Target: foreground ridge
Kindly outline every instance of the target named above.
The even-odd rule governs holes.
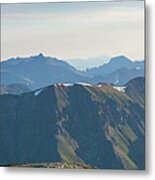
[[[7,165],[5,166],[10,167],[27,167],[42,168],[52,168],[67,169],[95,169],[90,166],[85,164],[72,163],[66,162],[48,162],[46,163],[37,163],[23,164]]]
[[[83,84],[67,85],[59,84],[53,85],[29,92],[17,95],[7,94],[0,95],[0,112],[1,116],[0,120],[2,131],[0,131],[0,145],[1,149],[0,158],[0,165],[28,164],[32,161],[35,165],[41,162],[66,162],[78,164],[86,164],[101,169],[145,169],[145,145],[144,140],[145,131],[144,98],[144,78],[140,77],[130,81],[121,88],[109,84],[101,83],[97,85]]]

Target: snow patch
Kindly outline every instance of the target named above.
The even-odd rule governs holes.
[[[119,83],[118,75],[116,74],[115,82],[114,83],[115,85]]]
[[[137,70],[141,70],[140,69],[139,65],[138,67],[136,67]]]
[[[99,84],[98,87],[102,87],[102,84]]]
[[[54,84],[55,87],[60,87],[65,86],[66,87],[73,86],[75,84],[67,83],[61,83],[63,84],[59,83]]]
[[[124,86],[119,86],[121,87],[117,86],[113,86],[113,88],[121,92],[125,92],[125,88],[127,87]]]
[[[76,84],[82,85],[85,86],[90,86],[91,88],[92,85],[88,83],[82,82],[77,82]]]
[[[73,86],[73,84],[69,83],[64,83],[61,85],[68,87],[69,86]]]
[[[76,82],[75,84],[71,83],[61,83],[63,84],[58,83],[54,84],[55,87],[66,86],[66,87],[73,86],[76,84],[86,86],[93,86],[91,84],[83,82]]]
[[[59,87],[63,84],[57,83],[53,85],[55,86],[53,87]]]
[[[37,96],[42,92],[42,89],[36,91],[35,90],[34,95]]]

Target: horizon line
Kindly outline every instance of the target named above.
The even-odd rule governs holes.
[[[25,55],[21,56],[23,55],[18,56],[14,56],[3,59],[0,59],[0,62],[8,61],[12,59],[18,59],[22,58],[21,59],[34,57],[41,56],[45,57],[56,58],[58,60],[66,61],[69,60],[75,60],[73,59],[78,60],[78,59],[81,60],[88,60],[90,58],[94,58],[102,56],[109,57],[109,59],[116,58],[114,57],[119,57],[123,56],[127,58],[132,61],[143,61],[146,59],[144,58],[134,59],[129,57],[128,55],[118,54],[110,56],[108,55],[102,54],[94,56],[84,57],[67,58],[63,58],[58,56],[52,55],[48,55],[44,53],[40,53],[42,52],[38,53],[35,53],[31,55],[32,54],[28,55]]]

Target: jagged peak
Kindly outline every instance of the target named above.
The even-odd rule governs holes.
[[[43,53],[39,53],[38,57],[39,56],[40,57],[44,57]]]
[[[43,53],[39,53],[39,54],[28,57],[30,58],[41,59],[39,58],[43,59],[41,58],[46,58],[46,57]]]

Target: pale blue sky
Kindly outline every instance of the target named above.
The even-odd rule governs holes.
[[[21,56],[27,56],[37,54],[41,52],[46,55],[55,56],[64,59],[70,59],[79,57],[83,58],[105,54],[103,55],[113,56],[123,54],[133,59],[144,59],[144,1],[131,1],[129,2],[96,2],[62,3],[50,3],[16,4],[3,4],[1,15],[2,20],[1,24],[2,36],[2,60],[12,57]]]

